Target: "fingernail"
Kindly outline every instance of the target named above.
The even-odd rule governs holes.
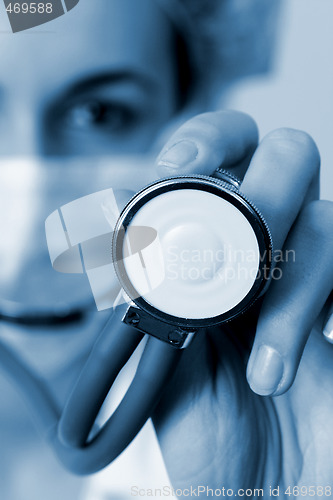
[[[183,167],[192,162],[197,158],[198,154],[198,150],[197,146],[194,142],[185,140],[177,143],[161,155],[158,159],[158,166],[166,166],[170,168],[179,168]]]
[[[248,376],[249,383],[253,391],[260,395],[272,395],[277,389],[282,379],[283,375],[284,367],[282,358],[278,352],[270,346],[262,345],[259,349],[254,358],[250,363],[250,368]]]
[[[327,341],[328,341],[331,343],[333,343],[333,313],[332,313],[329,318],[323,330],[323,333]]]

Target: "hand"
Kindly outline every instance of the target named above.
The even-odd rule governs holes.
[[[211,174],[220,165],[243,179],[241,190],[262,212],[271,230],[275,249],[280,249],[286,257],[286,250],[292,250],[294,258],[278,263],[282,278],[273,280],[262,302],[237,320],[198,335],[184,353],[180,364],[165,392],[153,418],[170,479],[175,488],[188,488],[206,485],[212,488],[264,488],[264,498],[268,497],[269,486],[280,486],[281,499],[287,486],[332,486],[333,423],[333,349],[322,336],[324,306],[333,288],[333,202],[318,201],[320,157],[314,141],[304,132],[288,129],[276,130],[266,136],[258,146],[256,125],[248,115],[227,111],[200,115],[188,121],[171,137],[158,158],[159,173],[163,176],[186,173]]]

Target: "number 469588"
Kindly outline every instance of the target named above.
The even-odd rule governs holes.
[[[27,2],[22,3],[11,3],[6,7],[6,11],[11,14],[44,14],[44,13],[48,14],[52,13],[52,3],[33,2],[29,3]]]

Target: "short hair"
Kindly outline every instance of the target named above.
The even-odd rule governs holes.
[[[276,30],[280,4],[281,0],[156,0],[168,14],[178,32],[178,48],[179,64],[183,81],[182,92],[189,85],[200,87],[203,92],[214,94],[221,85],[249,75],[267,72],[271,67]],[[186,76],[185,71],[190,71],[190,77]]]

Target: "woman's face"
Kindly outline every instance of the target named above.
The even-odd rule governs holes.
[[[92,2],[82,0],[77,7],[66,15],[38,28],[16,34],[8,33],[9,24],[4,11],[1,17],[0,52],[0,156],[34,156],[101,155],[144,152],[149,148],[158,131],[173,114],[176,106],[175,63],[172,59],[172,35],[168,21],[153,0],[100,0]]]
[[[86,277],[62,275],[53,271],[47,252],[44,230],[44,221],[47,215],[65,201],[70,201],[78,197],[74,184],[66,181],[74,176],[67,172],[70,161],[77,160],[80,185],[85,184],[86,195],[95,190],[97,171],[94,167],[94,158],[143,153],[147,152],[163,127],[174,114],[177,107],[176,63],[173,58],[173,31],[167,19],[154,0],[81,0],[75,9],[48,24],[17,34],[10,33],[5,8],[0,8],[0,232],[7,235],[0,244],[0,314],[3,300],[25,302],[35,308],[42,306],[52,308],[57,300],[66,307],[66,298],[92,297]],[[52,361],[40,354],[41,343],[39,338],[36,347],[39,358],[49,366]],[[13,170],[13,164],[17,158],[21,169]],[[52,351],[54,356],[59,345],[56,339]],[[79,341],[82,345],[83,326],[78,324],[81,335]],[[35,191],[41,179],[46,179],[44,184]],[[91,169],[83,162],[91,158]],[[70,345],[64,357],[71,357]],[[141,178],[137,168],[132,175]],[[127,169],[124,181],[131,179]],[[112,172],[109,185],[104,187],[112,187]],[[69,325],[68,329],[74,331],[76,327]],[[56,198],[51,205],[53,193]],[[37,203],[38,196],[44,198]]]

